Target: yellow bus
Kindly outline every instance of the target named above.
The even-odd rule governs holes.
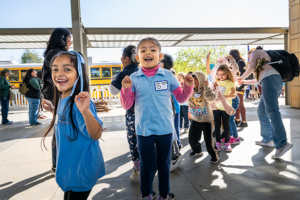
[[[90,79],[91,86],[93,86],[110,85],[111,81],[111,77],[119,73],[123,68],[122,63],[94,63],[93,65],[89,67]],[[8,79],[9,79],[10,83],[15,85],[16,88],[19,88],[19,84],[23,81],[23,79],[25,76],[28,69],[32,68],[36,70],[37,71],[42,70],[43,63],[38,63],[20,64],[9,61],[1,61],[0,64],[0,71],[1,71],[5,68],[7,68],[11,70],[13,74],[10,75]]]

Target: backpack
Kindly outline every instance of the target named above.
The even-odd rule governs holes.
[[[300,68],[298,58],[293,54],[291,54],[284,50],[270,50],[266,51],[271,58],[271,62],[283,61],[280,63],[273,63],[275,64],[270,63],[271,66],[276,69],[281,76],[283,81],[284,82],[288,82],[293,80],[294,78],[299,76],[299,70]]]
[[[29,90],[27,87],[26,83],[23,82],[23,83],[18,84],[20,85],[19,90],[18,90],[20,94],[25,95],[26,95],[26,94]]]

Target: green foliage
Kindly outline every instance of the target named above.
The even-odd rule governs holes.
[[[21,58],[21,63],[42,63],[43,61],[43,60],[35,51],[31,51],[27,49],[26,49],[22,55]]]
[[[176,72],[176,73],[181,72],[187,73],[190,71],[194,72],[197,71],[202,71],[206,73],[206,57],[209,52],[211,52],[210,57],[210,64],[216,64],[217,60],[217,58],[228,56],[230,49],[231,49],[235,48],[232,46],[201,46],[203,47],[187,48],[180,48],[176,53],[176,60],[174,63],[174,67],[173,67]],[[240,50],[242,56],[246,53],[246,49],[239,49],[239,52]]]

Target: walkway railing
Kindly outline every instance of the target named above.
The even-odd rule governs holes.
[[[109,100],[110,104],[120,104],[120,95],[110,95],[109,88],[110,86],[108,85],[106,86],[100,86],[100,89],[99,86],[91,86],[90,89],[91,93],[91,97],[92,101],[96,101],[102,98],[106,100]],[[22,107],[27,106],[29,105],[24,95],[21,95],[18,91],[18,89],[13,89],[12,91],[14,92],[15,96],[15,100],[10,103],[10,106],[13,107]]]

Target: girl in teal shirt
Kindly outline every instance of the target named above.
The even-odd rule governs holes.
[[[81,54],[74,51],[62,52],[53,57],[51,64],[52,70],[52,77],[54,84],[54,107],[49,100],[43,100],[43,107],[53,113],[53,119],[50,125],[46,131],[43,138],[43,144],[49,131],[54,127],[56,135],[57,152],[56,169],[56,180],[58,184],[65,193],[64,200],[87,199],[97,180],[105,175],[104,161],[98,140],[101,139],[103,122],[97,116],[97,112],[94,103],[90,100],[88,78],[86,71],[85,62]]]

